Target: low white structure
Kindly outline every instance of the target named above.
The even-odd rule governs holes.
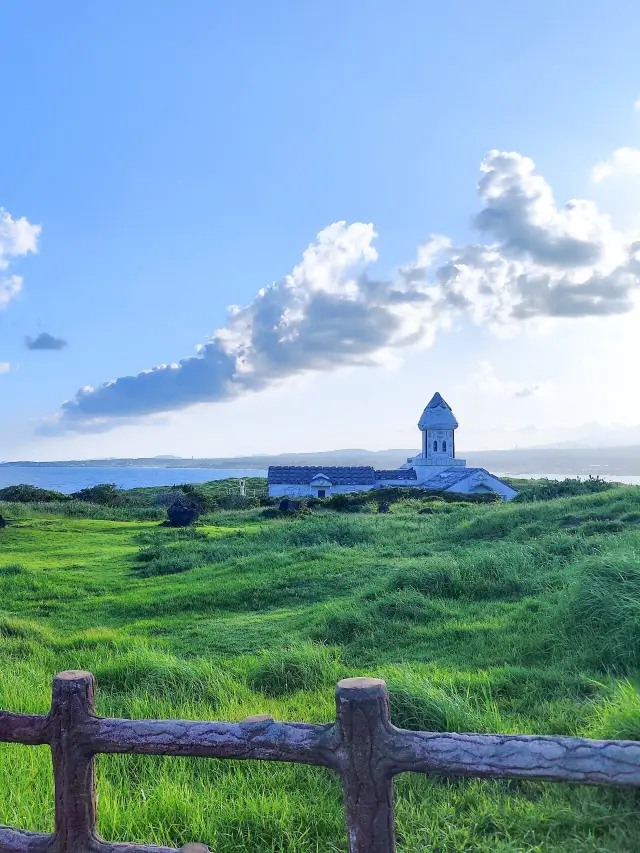
[[[395,470],[377,470],[370,466],[339,467],[335,466],[270,466],[268,472],[268,485],[270,497],[299,497],[304,496],[327,497],[333,494],[363,491],[388,486],[409,486],[467,494],[497,493],[505,500],[511,500],[518,492],[483,468],[466,468],[466,461],[455,457],[455,433],[458,423],[450,407],[437,391],[421,415],[418,426],[422,434],[422,451],[416,456],[408,459],[406,464]]]

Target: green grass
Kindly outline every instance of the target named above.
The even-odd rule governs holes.
[[[334,681],[346,675],[377,675],[388,681],[394,723],[417,729],[640,738],[640,489],[619,487],[608,492],[512,505],[462,505],[408,500],[394,505],[390,514],[315,511],[305,517],[276,518],[258,508],[214,513],[196,529],[174,530],[157,526],[164,513],[154,506],[117,508],[63,505],[0,504],[0,512],[13,522],[0,533],[0,707],[29,713],[48,710],[51,675],[66,668],[90,669],[98,679],[98,711],[105,715],[237,720],[254,713],[270,713],[280,719],[326,722],[334,719]],[[330,773],[318,769],[265,763],[104,755],[98,759],[99,828],[107,838],[181,846],[186,840],[203,840],[215,851],[345,851],[340,785]],[[619,853],[640,850],[640,831],[635,820],[640,795],[632,791],[557,785],[401,776],[396,782],[398,842],[401,853],[424,851]],[[51,830],[53,794],[47,749],[0,744],[0,822],[40,831]]]

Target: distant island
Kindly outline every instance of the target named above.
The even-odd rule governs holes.
[[[0,467],[93,467],[114,468],[137,467],[183,469],[187,468],[236,469],[252,469],[263,470],[272,465],[308,465],[313,466],[346,465],[371,465],[379,469],[396,468],[418,452],[416,448],[375,451],[360,449],[344,449],[331,451],[235,457],[185,458],[166,455],[147,458],[118,458],[56,461],[48,462],[21,461],[0,463]],[[495,451],[461,451],[469,466],[481,467],[515,477],[527,475],[538,476],[636,476],[640,475],[640,444],[624,447],[582,448],[523,448]]]

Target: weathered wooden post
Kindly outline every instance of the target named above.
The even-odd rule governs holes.
[[[372,678],[348,678],[338,682],[336,693],[337,715],[344,750],[343,781],[349,848],[350,853],[393,853],[395,849],[392,778],[388,765],[385,749],[391,726],[387,688],[384,680]]]
[[[94,678],[90,673],[82,671],[66,671],[55,676],[53,683],[51,718],[52,727],[51,746],[55,786],[55,830],[53,838],[53,850],[57,853],[81,853],[96,848],[99,842],[96,832],[96,807],[94,761],[93,753],[85,738],[87,726],[95,716],[94,689]]]

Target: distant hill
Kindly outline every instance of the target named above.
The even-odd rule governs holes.
[[[484,467],[498,474],[517,476],[603,475],[624,476],[640,475],[640,444],[626,447],[587,448],[523,448],[495,451],[460,451],[459,456],[466,459],[470,466]],[[26,461],[0,464],[12,466],[21,466],[138,467],[237,469],[264,469],[271,465],[371,465],[378,468],[395,468],[406,462],[407,458],[417,453],[416,449],[393,449],[378,451],[369,451],[361,449],[344,449],[331,451],[236,457],[200,458],[156,457],[152,458],[76,460],[38,463]]]

